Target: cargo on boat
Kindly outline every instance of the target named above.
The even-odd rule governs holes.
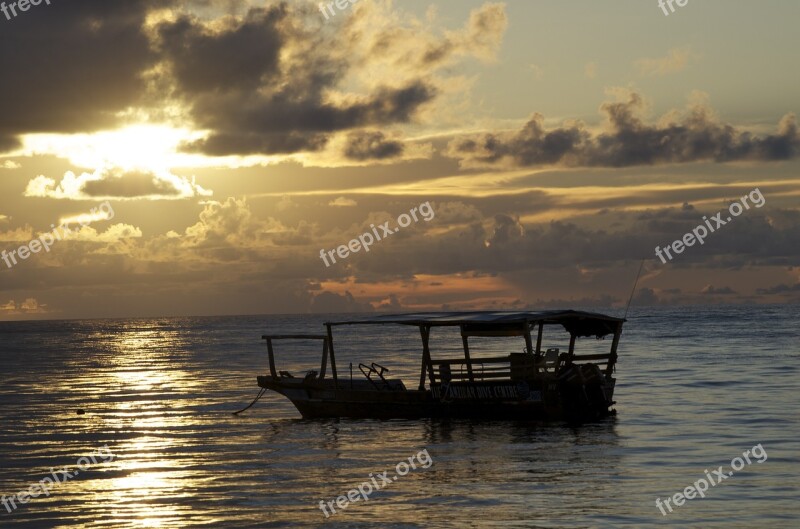
[[[269,362],[269,375],[256,377],[262,391],[271,390],[286,396],[305,418],[458,418],[585,421],[597,419],[613,414],[614,372],[624,319],[588,312],[567,310],[535,312],[443,312],[383,315],[352,321],[333,321],[325,323],[326,334],[287,334],[265,335]],[[388,377],[389,369],[376,362],[358,366],[364,378],[343,378],[336,365],[333,328],[346,325],[404,325],[418,328],[422,340],[419,384],[410,390],[401,379]],[[317,340],[322,342],[322,357],[319,371],[313,370],[300,377],[276,369],[274,343],[283,340]],[[510,352],[505,356],[477,357],[470,353],[470,341],[472,337],[521,338],[522,352]],[[439,358],[430,347],[430,336],[440,327],[459,327],[464,353],[458,358]],[[612,336],[608,353],[580,355],[576,353],[577,338],[593,337],[599,339]],[[551,325],[565,333],[566,351],[555,347],[542,350],[543,330]]]

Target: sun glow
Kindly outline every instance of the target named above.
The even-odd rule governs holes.
[[[89,134],[34,134],[24,137],[24,155],[36,155],[49,154],[69,159],[75,166],[95,168],[114,167],[128,171],[135,170],[166,171],[173,167],[200,166],[209,164],[203,155],[180,152],[181,145],[202,137],[203,133],[165,125],[137,124],[114,130],[97,132]]]

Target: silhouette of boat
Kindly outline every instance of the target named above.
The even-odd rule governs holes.
[[[262,391],[271,390],[289,398],[304,418],[458,418],[585,421],[598,419],[615,413],[613,395],[616,380],[613,376],[624,319],[594,313],[568,310],[535,312],[448,312],[384,315],[351,321],[333,321],[325,323],[327,334],[265,335],[270,374],[256,377]],[[419,384],[416,389],[408,389],[401,379],[387,377],[389,370],[380,363],[358,364],[364,379],[353,380],[351,363],[349,381],[337,371],[332,328],[346,325],[401,325],[418,327],[422,342]],[[318,340],[322,342],[322,357],[320,371],[309,371],[304,377],[295,377],[289,372],[276,370],[273,343],[282,340]],[[470,354],[469,339],[475,337],[524,338],[524,352],[511,352],[507,355],[477,358]],[[459,327],[464,354],[461,358],[435,359],[429,346],[431,333],[437,327]],[[586,337],[603,338],[613,336],[609,352],[600,354],[577,355],[575,351],[577,338]],[[568,348],[563,351],[557,348],[542,350],[543,330],[551,326],[558,328],[568,335]]]

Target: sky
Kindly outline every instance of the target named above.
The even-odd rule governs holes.
[[[6,0],[0,25],[0,320],[387,311],[625,307],[641,266],[633,305],[800,303],[800,156],[797,1],[694,1],[662,9],[656,0],[373,1],[330,3],[251,0],[53,0],[23,7]]]

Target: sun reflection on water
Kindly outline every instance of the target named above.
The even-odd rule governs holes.
[[[198,421],[194,408],[203,402],[190,396],[201,394],[200,379],[186,370],[179,358],[186,348],[186,340],[176,331],[143,328],[139,325],[107,337],[106,370],[98,390],[104,423],[120,437],[114,448],[116,458],[106,472],[110,477],[102,480],[103,496],[109,523],[115,527],[185,527],[190,523],[210,523],[209,519],[187,517],[187,511],[196,500],[196,492],[204,478],[193,468],[196,455],[186,452],[186,443],[181,438],[191,434]]]

